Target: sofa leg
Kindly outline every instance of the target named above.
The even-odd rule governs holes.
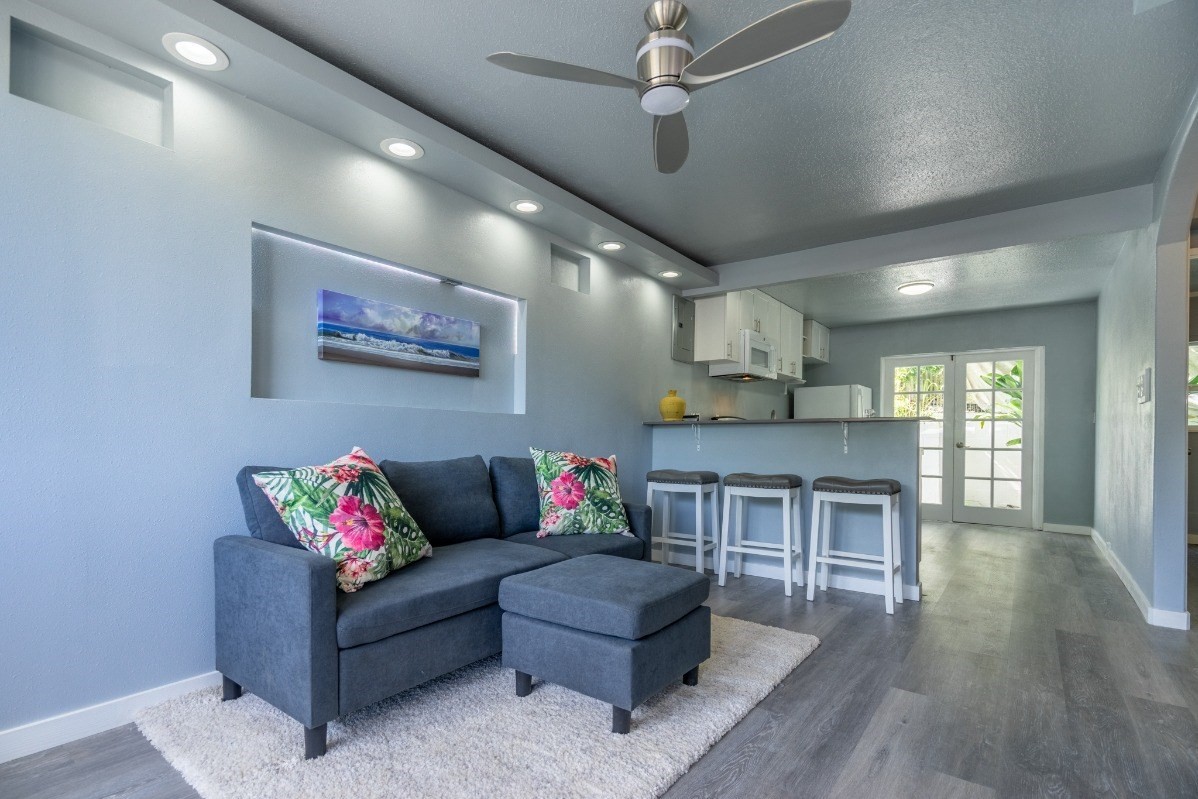
[[[631,710],[627,710],[613,705],[612,710],[612,732],[616,734],[627,734],[630,732],[631,720]]]
[[[222,676],[222,701],[228,701],[235,700],[241,697],[243,691],[242,686],[226,676]]]
[[[683,679],[684,684],[688,686],[695,686],[698,684],[699,670],[699,666],[696,666],[684,674]]]
[[[327,744],[327,724],[322,724],[313,728],[304,727],[305,753],[305,759],[313,759],[325,755]]]
[[[532,679],[531,675],[517,670],[515,673],[515,683],[516,695],[519,697],[526,697],[531,693],[532,687]]]

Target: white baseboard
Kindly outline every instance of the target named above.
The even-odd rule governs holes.
[[[1042,531],[1047,532],[1071,534],[1087,536],[1091,536],[1092,532],[1092,528],[1087,526],[1058,524],[1045,523]]]
[[[38,752],[130,723],[139,710],[194,691],[221,684],[220,672],[213,671],[179,681],[23,725],[0,731],[0,763]]]
[[[1091,538],[1096,548],[1103,554],[1107,561],[1126,587],[1145,619],[1150,625],[1174,629],[1190,630],[1190,613],[1183,611],[1168,611],[1153,607],[1138,584],[1110,546],[1097,530],[1091,530]]]
[[[829,578],[829,588],[847,590],[883,596],[885,591],[883,580],[853,576],[833,574]],[[778,564],[745,563],[742,571],[744,575],[774,579],[781,582],[784,578],[784,567]],[[922,592],[921,585],[903,585],[904,600],[913,601],[921,601]],[[671,555],[670,564],[694,567],[694,556],[676,552]],[[707,570],[716,571],[710,555],[704,560]],[[731,577],[731,568],[728,579],[736,579]]]

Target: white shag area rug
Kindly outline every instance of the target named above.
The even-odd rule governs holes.
[[[661,795],[820,644],[816,637],[730,618],[712,616],[712,657],[701,666],[699,686],[673,685],[633,711],[631,734],[611,734],[611,706],[556,685],[535,681],[531,696],[515,697],[513,670],[502,668],[496,655],[330,723],[326,756],[305,762],[301,725],[250,693],[235,701],[221,703],[219,688],[202,690],[144,710],[137,717],[138,728],[205,799],[385,799],[413,797],[642,799]]]

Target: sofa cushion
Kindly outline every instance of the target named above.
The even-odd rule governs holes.
[[[490,474],[494,499],[500,519],[502,536],[506,537],[537,529],[539,524],[539,499],[534,461],[531,457],[511,457],[497,456],[490,459]]]
[[[498,600],[505,611],[580,630],[634,640],[653,634],[699,607],[708,597],[709,579],[693,571],[646,562],[595,554],[569,560],[535,572],[516,575],[503,580]]]
[[[534,462],[540,500],[539,535],[614,534],[633,536],[622,503],[616,473],[615,455],[604,458],[588,458],[568,452],[559,452],[530,448]]]
[[[283,471],[285,467],[245,466],[238,473],[236,478],[247,526],[251,535],[258,539],[285,546],[303,549],[296,537],[283,520],[268,497],[253,480],[254,475],[261,472]]]
[[[304,548],[331,558],[337,562],[336,582],[341,591],[351,592],[429,554],[429,543],[375,463],[357,446],[351,453],[325,465],[256,473],[252,479],[267,496]]]
[[[640,539],[616,535],[586,535],[538,537],[536,530],[517,534],[506,539],[507,541],[538,546],[553,550],[572,558],[593,554],[604,554],[637,560],[642,559],[644,546]]]
[[[341,649],[381,640],[390,636],[495,603],[498,598],[499,584],[503,578],[566,560],[565,555],[546,549],[491,539],[479,539],[436,548],[433,555],[409,566],[400,572],[366,586],[360,592],[338,595],[337,642]]]
[[[479,455],[454,459],[420,462],[381,461],[380,467],[394,489],[432,544],[437,547],[482,538],[497,538],[499,534],[499,518],[492,495],[487,465]]]

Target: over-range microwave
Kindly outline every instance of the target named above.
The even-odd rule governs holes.
[[[709,376],[738,381],[752,381],[764,379],[776,379],[777,373],[778,354],[776,348],[761,334],[749,329],[741,329],[737,341],[730,343],[729,362],[709,365]]]

